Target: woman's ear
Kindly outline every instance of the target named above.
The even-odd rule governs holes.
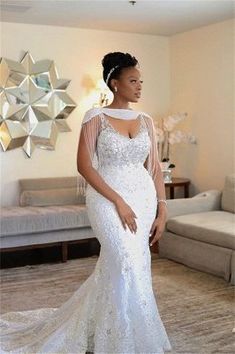
[[[112,92],[116,91],[115,90],[116,85],[117,87],[117,80],[115,79],[111,79],[110,84]]]

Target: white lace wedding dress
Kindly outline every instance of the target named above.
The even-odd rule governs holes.
[[[154,182],[144,164],[149,152],[151,143],[145,122],[147,118],[140,114],[140,129],[137,135],[132,138],[123,135],[114,129],[105,115],[101,112],[96,118],[99,123],[99,133],[97,138],[96,149],[99,163],[98,171],[107,183],[124,198],[137,215],[137,231],[134,235],[128,229],[124,230],[114,205],[89,185],[87,186],[86,197],[87,208],[92,227],[101,245],[101,251],[94,271],[66,303],[58,308],[47,308],[29,311],[7,313],[1,316],[1,353],[27,354],[36,353],[59,353],[84,354],[88,351],[97,354],[159,354],[172,349],[165,329],[160,317],[152,287],[151,268],[151,259],[149,245],[149,232],[156,214],[157,206],[157,196]]]

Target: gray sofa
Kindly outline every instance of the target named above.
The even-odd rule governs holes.
[[[168,217],[165,230],[159,241],[159,256],[162,258],[167,258],[178,262],[198,270],[213,274],[223,278],[228,282],[235,285],[235,184],[235,175],[230,175],[225,178],[225,183],[223,191],[213,190],[209,190],[187,199],[183,199],[168,200]]]
[[[75,242],[86,242],[89,238],[91,251],[97,250],[97,241],[90,225],[85,206],[85,197],[77,194],[77,177],[59,177],[57,178],[49,178],[25,179],[19,180],[20,193],[18,206],[2,207],[0,217],[1,231],[0,248],[1,252],[7,252],[15,250],[56,245],[60,245],[62,253],[62,261],[67,261],[68,243]]]

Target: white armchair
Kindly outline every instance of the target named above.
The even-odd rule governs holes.
[[[192,198],[168,200],[168,217],[165,230],[159,241],[159,256],[163,258],[167,258],[181,263],[193,268],[222,277],[231,284],[235,284],[235,204],[235,175],[226,176],[224,191],[210,190],[198,194]]]
[[[217,210],[221,210],[221,198],[222,192],[217,190],[208,190],[208,191],[200,193],[191,198],[187,198],[173,199],[167,200],[168,215],[168,219],[175,216],[208,211]]]

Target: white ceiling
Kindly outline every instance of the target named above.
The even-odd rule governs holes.
[[[63,26],[102,30],[137,33],[169,36],[196,28],[225,20],[234,17],[235,1],[229,0],[154,0],[137,0],[134,6],[130,4],[128,0],[107,0],[105,1],[99,0],[6,0],[1,0],[1,21],[58,26]]]

